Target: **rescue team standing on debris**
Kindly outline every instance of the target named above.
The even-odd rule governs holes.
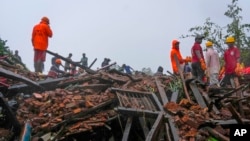
[[[174,74],[177,75],[179,74],[179,72],[176,60],[175,61],[175,56],[176,56],[178,60],[180,65],[182,65],[184,62],[182,56],[180,52],[179,47],[180,42],[177,40],[173,40],[172,43],[172,48],[170,53],[170,57],[173,71]]]
[[[173,72],[175,75],[179,75],[179,70],[178,65],[176,61],[178,61],[180,66],[180,69],[182,69],[181,72],[184,72],[184,63],[187,62],[187,63],[191,61],[191,59],[188,55],[185,60],[184,58],[183,58],[181,53],[179,49],[179,44],[181,43],[177,40],[175,38],[172,42],[172,46],[170,54],[170,58],[172,66]],[[175,60],[175,55],[176,57],[177,60]]]
[[[205,72],[206,68],[206,66],[205,62],[202,48],[200,44],[201,44],[204,37],[200,35],[197,35],[195,38],[195,42],[191,49],[192,61],[191,65],[192,69],[192,73],[193,77],[197,79],[202,82],[204,81]]]
[[[235,41],[234,37],[230,37],[232,36],[228,37],[227,37],[225,42],[228,46],[228,48],[225,52],[224,54],[225,74],[224,81],[223,81],[225,85],[230,85],[230,79],[233,79],[234,81],[234,82],[238,83],[238,77],[240,74],[241,69],[240,62],[240,52],[237,46],[234,45]],[[236,85],[238,85],[237,83]]]
[[[53,33],[49,25],[50,23],[50,21],[48,17],[42,17],[42,18],[39,24],[35,25],[33,28],[32,34],[32,38],[31,40],[34,50],[34,64],[35,72],[42,73],[44,69],[44,63],[46,60],[46,51],[48,47],[49,41],[48,43],[48,38],[51,38],[53,34]]]
[[[194,44],[191,48],[191,57],[188,56],[184,59],[179,49],[180,43],[177,39],[172,41],[172,46],[170,54],[171,63],[173,72],[177,76],[181,72],[187,77],[191,70],[191,76],[201,82],[205,82],[206,75],[209,80],[210,85],[215,85],[219,86],[219,82],[218,78],[220,66],[219,57],[218,53],[214,50],[212,41],[209,41],[206,42],[207,51],[204,58],[203,51],[201,45],[204,36],[200,35],[196,35]],[[49,39],[47,39],[52,37],[53,33],[49,25],[51,21],[46,17],[42,17],[41,22],[33,27],[32,35],[32,39],[31,39],[34,50],[34,64],[35,72],[42,73],[44,69],[44,63],[46,59],[46,50],[48,49]],[[223,67],[225,71],[225,76],[223,80],[227,85],[230,79],[235,77],[239,75],[240,69],[240,62],[239,64],[240,54],[239,50],[234,44],[235,41],[233,37],[228,37],[226,40],[226,44],[228,45],[228,49],[225,52],[224,56],[225,66]],[[64,72],[69,72],[73,75],[76,74],[76,67],[65,60]],[[54,57],[52,59],[52,70],[60,70],[59,66],[63,64],[58,64],[58,58]],[[88,67],[88,59],[85,53],[83,53],[80,62],[82,66]],[[104,67],[109,65],[110,59],[105,57],[100,67]],[[124,64],[122,67],[128,74],[132,74],[131,70],[135,71],[130,67]],[[18,54],[17,50],[15,55],[17,60],[21,61],[21,58]],[[69,61],[72,61],[72,53],[69,53],[68,57]],[[105,70],[109,70],[109,67],[106,67]],[[191,66],[190,68],[189,62],[191,62]]]
[[[218,78],[219,74],[220,66],[219,56],[218,52],[214,50],[213,45],[214,44],[210,41],[207,41],[205,45],[206,45],[207,49],[206,54],[205,52],[205,57],[207,69],[206,74],[209,79],[209,82],[211,86],[214,85],[218,86],[219,88],[219,85],[220,87]]]
[[[239,49],[235,45],[235,41],[234,37],[230,36],[226,38],[225,42],[228,46],[228,49],[224,52],[223,56],[224,66],[220,68],[220,61],[218,52],[214,49],[213,42],[209,41],[205,42],[206,48],[206,52],[204,57],[203,52],[201,45],[202,41],[205,37],[201,35],[196,35],[195,38],[195,42],[193,46],[191,48],[191,55],[192,57],[191,62],[191,66],[190,68],[189,63],[190,59],[188,55],[184,60],[180,52],[179,47],[180,42],[177,40],[173,40],[172,43],[172,48],[170,54],[170,56],[173,72],[175,75],[179,76],[179,71],[178,68],[183,69],[180,72],[183,72],[185,78],[190,78],[189,75],[185,75],[188,74],[191,70],[192,74],[192,78],[196,79],[203,83],[206,83],[212,86],[220,87],[220,80],[223,84],[227,85],[231,84],[230,80],[234,80],[237,86],[238,78],[239,75],[240,77],[242,70],[242,65],[240,65],[240,53]],[[178,61],[180,66],[178,67],[174,56],[176,56],[177,60]],[[223,72],[225,75],[224,77],[219,79],[219,77]],[[183,67],[184,64],[184,69]]]

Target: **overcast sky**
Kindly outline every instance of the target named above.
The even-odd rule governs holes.
[[[102,61],[106,57],[111,59],[111,63],[116,61],[118,65],[127,64],[137,70],[150,67],[154,73],[160,65],[164,68],[164,74],[167,70],[172,71],[169,56],[172,40],[177,39],[181,42],[180,49],[183,57],[190,56],[190,49],[194,42],[194,38],[182,39],[178,38],[182,35],[190,34],[187,29],[198,25],[202,25],[209,16],[213,22],[223,27],[231,21],[223,13],[228,9],[227,5],[231,3],[231,0],[74,0],[28,0],[24,1],[0,0],[1,4],[0,15],[0,38],[4,40],[8,40],[7,45],[12,50],[18,50],[24,62],[30,70],[34,71],[33,62],[33,48],[31,42],[31,35],[33,26],[38,23],[43,16],[47,16],[50,20],[50,25],[54,35],[49,41],[49,50],[60,54],[67,58],[69,52],[73,54],[72,60],[76,61],[80,61],[82,52],[89,58],[89,65],[96,57],[97,60],[92,69],[96,69],[101,66]],[[240,0],[237,5],[244,10],[239,14],[243,16],[243,23],[250,23],[250,18],[248,14],[250,13],[250,0]],[[51,55],[47,54],[45,66],[46,74],[51,65]],[[201,44],[204,46],[205,41]]]

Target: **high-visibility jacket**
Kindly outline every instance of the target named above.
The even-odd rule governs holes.
[[[50,36],[51,38],[53,34],[51,29],[50,28],[50,27],[46,22],[42,21],[41,22],[33,27],[32,36],[32,44],[34,48],[34,49],[41,50],[47,50],[48,46],[48,39]]]
[[[178,70],[177,64],[175,60],[174,55],[176,55],[178,60],[179,60],[179,63],[182,64],[184,63],[182,56],[180,52],[179,47],[176,47],[175,44],[180,41],[176,40],[173,40],[172,43],[172,48],[170,53],[170,57],[173,71],[175,73],[179,73]]]

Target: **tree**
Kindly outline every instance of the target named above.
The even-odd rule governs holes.
[[[25,70],[29,70],[28,69],[25,64],[24,64],[16,59],[13,54],[13,51],[8,48],[10,47],[6,46],[7,40],[2,40],[0,37],[0,56],[6,56],[4,55],[9,56],[3,60],[5,60],[5,61],[12,65],[16,64],[20,64]]]
[[[6,49],[10,47],[6,46],[6,44],[7,40],[2,40],[0,37],[0,56],[2,56],[6,54]]]
[[[189,32],[192,32],[192,35],[182,35],[181,38],[185,38],[194,36],[196,34],[202,34],[204,35],[206,40],[209,40],[213,42],[215,47],[220,54],[223,54],[226,48],[222,45],[224,45],[225,38],[229,36],[233,36],[236,40],[236,44],[239,48],[241,52],[241,60],[245,65],[249,66],[250,64],[249,60],[250,58],[250,38],[246,36],[248,31],[249,33],[250,29],[250,24],[242,24],[241,22],[243,18],[243,17],[239,15],[242,10],[237,4],[238,0],[232,0],[232,3],[228,5],[228,9],[224,14],[224,15],[232,20],[232,22],[222,27],[211,21],[210,18],[207,18],[203,26],[196,26],[192,28],[189,29]]]

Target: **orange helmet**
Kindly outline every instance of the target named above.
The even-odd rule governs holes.
[[[44,18],[43,16],[41,20],[47,23],[48,25],[50,22],[50,21],[48,17],[44,16]]]
[[[57,64],[61,64],[62,63],[60,59],[56,59],[55,63]]]

